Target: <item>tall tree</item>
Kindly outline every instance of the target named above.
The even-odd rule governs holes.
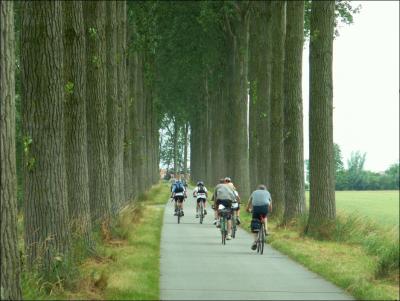
[[[310,103],[309,114],[310,136],[310,213],[306,232],[312,235],[319,235],[325,233],[329,233],[330,227],[333,223],[336,216],[335,199],[335,171],[333,137],[333,125],[332,121],[333,103],[332,65],[333,51],[333,41],[335,18],[335,1],[312,1],[310,25],[310,56],[309,60],[310,68]]]
[[[118,92],[117,105],[118,127],[118,132],[116,142],[118,147],[117,166],[119,185],[119,190],[117,196],[117,203],[122,204],[130,198],[132,197],[132,193],[134,190],[133,180],[132,153],[132,143],[133,137],[130,138],[127,144],[128,148],[124,149],[125,125],[128,125],[128,129],[133,133],[132,118],[132,100],[128,98],[127,85],[128,78],[126,73],[127,55],[126,57],[127,45],[126,37],[127,33],[127,5],[126,1],[117,1],[116,5],[117,19],[118,22],[117,27],[117,82]],[[127,196],[125,193],[125,181],[130,185],[131,191]],[[125,157],[125,151],[128,156]]]
[[[119,210],[119,194],[121,190],[119,178],[119,168],[121,168],[118,163],[119,155],[119,144],[117,143],[119,135],[119,120],[118,95],[117,52],[117,1],[107,1],[106,4],[107,13],[106,18],[106,59],[107,79],[106,83],[107,95],[107,128],[108,164],[110,191],[110,200],[112,212],[114,214]]]
[[[188,171],[187,165],[188,151],[188,143],[189,143],[188,139],[189,129],[189,125],[187,121],[184,126],[184,155],[183,170],[185,178],[187,177]]]
[[[284,117],[283,113],[284,97],[284,92],[283,88],[284,82],[284,52],[285,30],[285,1],[272,1],[271,8],[272,12],[271,23],[272,62],[271,79],[271,167],[271,175],[270,188],[274,202],[274,215],[278,216],[282,214],[284,209],[284,152],[283,135]]]
[[[302,62],[304,11],[304,1],[287,1],[286,16],[287,21],[286,26],[285,57],[285,74],[284,78],[285,82],[284,123],[284,150],[285,158],[284,162],[285,182],[285,196],[284,223],[287,223],[305,211],[304,166],[303,143],[303,117],[302,94]]]
[[[0,55],[1,76],[0,81],[0,144],[1,172],[0,184],[1,210],[1,241],[0,245],[1,275],[1,299],[16,300],[22,299],[20,283],[20,261],[17,242],[17,197],[16,193],[17,189],[15,148],[15,53],[14,26],[14,19],[13,2],[9,1],[2,1],[0,4],[0,28],[1,32],[0,41],[1,48]]]
[[[248,73],[249,29],[249,13],[250,1],[233,1],[232,15],[226,15],[226,25],[229,30],[232,44],[232,53],[231,62],[233,70],[230,88],[232,100],[232,115],[234,122],[230,123],[231,131],[235,144],[229,143],[229,150],[232,154],[233,164],[233,180],[242,196],[246,198],[250,195],[249,162],[248,135],[247,125],[248,101]]]
[[[65,52],[64,59],[65,107],[65,141],[66,169],[68,192],[68,205],[72,226],[72,230],[83,237],[88,247],[92,245],[89,194],[89,186],[87,152],[87,144],[86,99],[86,52],[85,33],[83,15],[83,7],[81,1],[69,1],[64,3],[63,7],[64,13],[64,48]]]
[[[40,2],[24,1],[22,5],[21,50],[21,72],[24,146],[25,158],[25,201],[25,242],[28,265],[40,264],[45,278],[52,276],[55,265],[59,265],[59,260],[66,262],[70,243],[69,236],[69,223],[64,150],[64,99],[63,60],[63,21],[62,2],[58,1],[48,2]]]
[[[88,132],[88,151],[89,173],[90,204],[92,219],[94,221],[106,221],[110,215],[111,211],[110,198],[110,189],[107,140],[107,117],[106,62],[106,46],[105,33],[106,11],[106,1],[84,1],[84,12],[86,33],[87,57],[87,91],[86,96]]]
[[[258,184],[262,183],[269,186],[270,161],[271,144],[270,135],[270,123],[271,119],[270,96],[271,58],[271,2],[261,1],[259,2],[254,2],[252,9],[252,19],[250,31],[250,55],[249,68],[250,88],[250,114],[249,119],[250,145],[250,159],[252,170],[250,173],[253,190]]]

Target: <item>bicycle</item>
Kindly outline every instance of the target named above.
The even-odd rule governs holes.
[[[257,239],[256,238],[257,249],[257,253],[261,253],[259,254],[262,255],[264,250],[264,246],[266,241],[266,236],[265,221],[265,217],[261,216],[260,215],[259,219],[261,223],[261,226],[258,232]]]
[[[176,210],[177,220],[178,224],[180,224],[180,220],[183,215],[182,204],[178,204],[179,202],[177,199],[175,204],[177,205]],[[183,203],[183,200],[182,201]]]
[[[226,243],[226,239],[228,232],[227,226],[228,220],[229,215],[231,214],[231,210],[226,208],[222,205],[219,205],[220,219],[220,228],[221,232],[222,244],[225,245]]]
[[[206,194],[204,193],[198,193],[197,196],[197,200],[199,208],[198,207],[199,211],[200,224],[202,224],[205,216],[204,211],[204,204],[203,199],[206,200]]]
[[[182,215],[182,209],[183,208],[179,207],[177,209],[177,220],[178,224],[180,224],[180,220]]]
[[[199,221],[201,225],[203,223],[204,215],[204,204],[202,200],[199,203],[199,213],[200,211],[199,217]]]
[[[237,210],[235,213],[235,209],[238,207],[238,203],[234,202],[236,203],[232,203],[232,207],[231,209],[233,210],[231,219],[232,223],[232,238],[235,238],[235,236],[237,229]]]

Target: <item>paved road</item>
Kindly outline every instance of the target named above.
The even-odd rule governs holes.
[[[352,300],[352,298],[343,291],[267,245],[262,256],[249,249],[253,238],[250,234],[241,229],[237,232],[237,236],[234,240],[228,241],[224,247],[221,243],[220,234],[217,228],[212,224],[214,214],[210,208],[203,224],[199,224],[199,220],[195,218],[195,201],[190,195],[184,205],[185,216],[181,218],[181,223],[177,225],[177,219],[173,214],[173,203],[168,202],[165,211],[161,242],[161,259],[160,296],[161,300],[306,300]]]

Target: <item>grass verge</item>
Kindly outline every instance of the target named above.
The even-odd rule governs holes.
[[[105,241],[97,240],[97,251],[100,256],[86,258],[78,268],[77,278],[73,280],[75,284],[72,289],[63,289],[56,291],[50,295],[41,291],[36,278],[31,275],[23,275],[23,291],[25,299],[58,299],[81,300],[154,300],[159,299],[159,277],[160,241],[163,218],[163,207],[169,195],[169,187],[163,183],[154,186],[147,192],[140,196],[137,201],[123,209],[111,227],[112,239]]]
[[[357,299],[366,300],[399,300],[399,247],[398,232],[392,232],[355,215],[349,216],[339,212],[334,239],[329,241],[316,240],[302,235],[304,225],[307,220],[305,216],[297,222],[294,227],[279,227],[280,222],[276,220],[269,220],[268,227],[271,234],[267,239],[270,245],[324,278],[342,288]],[[242,209],[241,216],[242,226],[245,230],[250,231],[251,215]]]

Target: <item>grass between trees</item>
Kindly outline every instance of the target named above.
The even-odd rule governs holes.
[[[358,299],[367,300],[399,300],[399,238],[398,221],[398,203],[392,202],[393,198],[399,192],[392,192],[341,192],[337,194],[337,203],[338,211],[335,229],[330,238],[325,240],[316,240],[303,235],[307,220],[307,216],[302,216],[289,227],[281,227],[278,219],[269,221],[269,230],[272,234],[267,238],[271,246],[285,254],[342,288]],[[251,215],[242,210],[241,216],[242,226],[245,230],[250,230]]]
[[[74,251],[78,257],[82,258],[79,265],[75,267],[70,267],[72,280],[67,283],[61,284],[56,282],[49,285],[44,283],[34,275],[26,272],[22,273],[23,299],[46,299],[51,300],[60,299],[120,300],[124,299],[135,300],[154,300],[159,299],[159,274],[160,242],[164,208],[163,206],[169,196],[169,186],[161,184],[152,187],[150,191],[144,194],[136,201],[122,210],[111,228],[111,233],[102,233],[101,231],[96,233],[96,256],[85,257],[77,244]]]

